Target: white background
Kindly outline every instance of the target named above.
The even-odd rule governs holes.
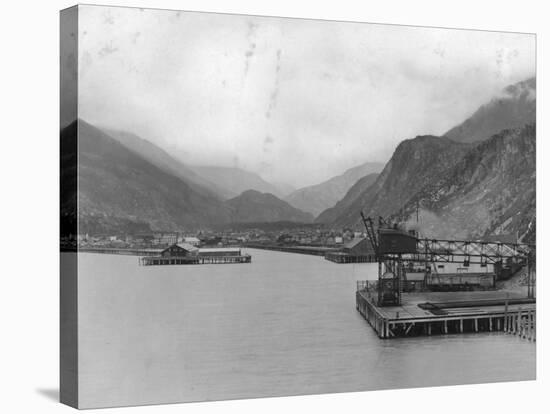
[[[25,412],[30,413],[69,412],[74,410],[57,402],[58,376],[58,182],[59,151],[58,96],[58,10],[74,4],[62,0],[12,2],[4,2],[0,15],[1,97],[0,151],[1,185],[0,241],[2,245],[0,313],[1,329],[0,349],[1,413]],[[264,2],[240,0],[164,1],[105,1],[100,2],[106,4],[342,20],[532,32],[537,32],[538,54],[537,88],[538,92],[538,244],[539,258],[544,256],[549,229],[544,214],[547,210],[545,180],[548,176],[548,145],[544,129],[544,97],[550,96],[544,81],[548,66],[550,31],[543,1],[482,1],[478,0],[432,1],[319,1],[275,0]],[[538,300],[539,318],[538,343],[538,381],[532,382],[450,387],[202,403],[101,410],[106,413],[132,410],[142,413],[168,413],[185,411],[189,413],[244,413],[293,411],[342,412],[390,412],[422,413],[440,411],[447,413],[480,412],[547,412],[549,404],[543,392],[548,386],[548,355],[541,352],[545,346],[543,324],[548,309],[541,297],[546,295],[544,262],[539,260]]]

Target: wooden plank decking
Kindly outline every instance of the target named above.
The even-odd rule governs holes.
[[[412,294],[403,294],[402,306],[376,306],[376,293],[362,288],[356,292],[356,301],[357,309],[373,328],[380,338],[391,338],[401,336],[442,334],[471,332],[502,331],[518,334],[526,339],[535,340],[536,336],[536,303],[532,300],[519,300],[521,295],[507,294],[501,291],[479,292],[424,292]],[[423,309],[419,305],[428,302],[435,305],[435,310]]]

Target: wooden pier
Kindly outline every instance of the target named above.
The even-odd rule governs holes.
[[[514,334],[531,341],[536,341],[536,300],[496,291],[488,292],[436,292],[424,292],[412,294],[403,294],[402,304],[398,306],[377,306],[377,292],[363,282],[358,282],[358,288],[356,292],[356,307],[381,339],[400,337],[457,333],[472,333],[498,331]]]
[[[79,247],[77,252],[90,253],[113,254],[123,255],[146,256],[155,256],[160,254],[163,249],[139,248],[123,248],[101,247]]]
[[[245,246],[249,248],[268,250],[291,253],[320,256],[325,256],[329,252],[337,251],[337,248],[318,246],[284,246],[272,245],[257,243],[247,243]]]
[[[376,258],[374,254],[366,255],[353,255],[342,252],[330,252],[325,254],[325,259],[332,262],[340,264],[351,263],[371,263],[376,262]]]
[[[174,265],[213,264],[228,264],[251,263],[251,256],[246,254],[245,255],[231,256],[202,256],[198,255],[192,256],[172,257],[152,256],[141,257],[138,263],[142,266],[151,266]]]

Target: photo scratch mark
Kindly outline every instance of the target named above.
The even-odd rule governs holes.
[[[119,48],[114,47],[112,43],[112,41],[111,41],[98,51],[98,55],[101,57],[105,57],[114,53],[119,50],[117,49]]]
[[[105,24],[109,24],[110,25],[114,24],[114,18],[111,13],[112,12],[108,11],[103,14],[104,22]]]
[[[270,95],[269,100],[268,106],[265,114],[266,118],[270,119],[273,112],[276,107],[279,93],[280,80],[281,62],[281,58],[282,52],[279,48],[276,53],[275,81],[273,90]]]
[[[254,40],[258,28],[258,24],[253,22],[248,22],[248,27],[246,37],[247,42],[248,46],[244,54],[245,58],[245,63],[244,74],[246,78],[250,67],[250,61],[254,55],[256,47],[256,44]]]
[[[269,135],[266,135],[265,139],[264,137],[263,148],[263,152],[265,153],[269,153],[270,151],[270,146],[274,143],[274,139]]]

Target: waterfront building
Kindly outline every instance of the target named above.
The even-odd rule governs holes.
[[[194,256],[198,255],[199,249],[191,244],[185,243],[176,243],[178,244],[173,244],[166,249],[162,250],[161,255],[163,257],[185,257]]]
[[[214,256],[218,257],[223,256],[225,257],[230,256],[241,256],[241,249],[236,247],[227,247],[223,248],[202,248],[198,250],[199,256],[203,257],[210,256]]]
[[[370,241],[366,238],[357,238],[345,244],[338,252],[329,252],[325,255],[325,259],[338,263],[351,263],[372,262],[376,261],[376,257]]]
[[[202,241],[198,238],[193,236],[187,236],[189,237],[184,237],[183,242],[197,247],[200,246],[201,242]]]

